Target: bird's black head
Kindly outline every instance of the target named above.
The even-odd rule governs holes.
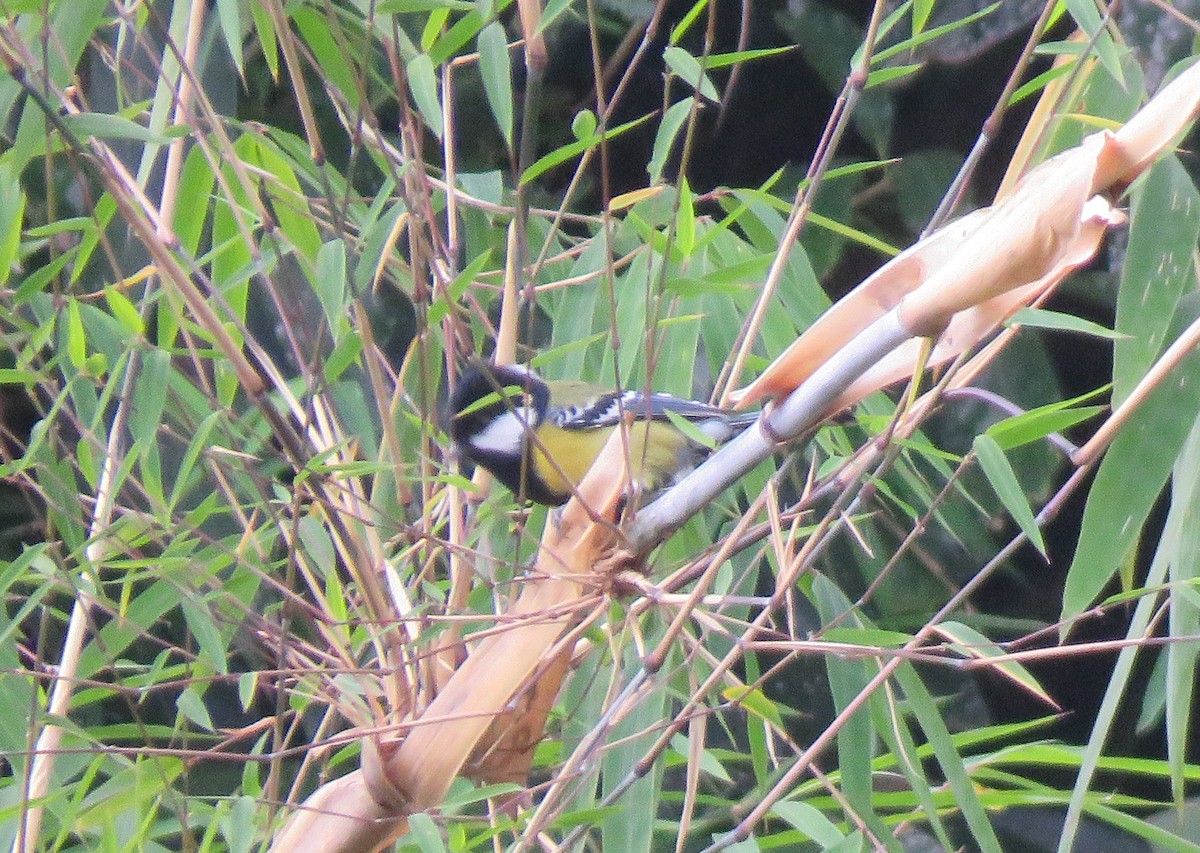
[[[474,461],[490,468],[500,459],[520,460],[524,454],[526,429],[536,428],[545,415],[550,401],[549,388],[541,378],[524,367],[510,365],[500,366],[475,362],[463,371],[447,403],[445,419],[448,433],[463,453]]]

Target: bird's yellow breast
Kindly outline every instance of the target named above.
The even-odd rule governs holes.
[[[538,430],[538,437],[548,453],[558,462],[557,466],[549,461],[539,447],[534,447],[532,454],[533,473],[543,481],[551,491],[565,499],[582,480],[616,427],[585,430],[569,430],[547,423]],[[689,441],[669,423],[654,421],[639,421],[628,428],[630,476],[642,489],[652,490],[662,487],[681,466],[681,457],[688,449]]]

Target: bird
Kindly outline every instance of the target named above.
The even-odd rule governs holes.
[[[664,393],[614,391],[582,381],[547,381],[525,366],[472,362],[463,370],[447,400],[443,420],[457,453],[489,471],[517,497],[549,506],[565,504],[627,412],[633,419],[628,438],[631,476],[637,488],[650,492],[666,487],[696,466],[712,446],[726,441],[758,419],[758,412],[731,412],[718,407]],[[690,436],[672,418],[691,422],[696,428]]]

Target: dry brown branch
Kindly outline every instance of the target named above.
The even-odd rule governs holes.
[[[1068,273],[1092,257],[1106,229],[1125,220],[1100,194],[1120,190],[1149,165],[1192,120],[1200,106],[1200,66],[1193,66],[1160,92],[1117,133],[1101,132],[1032,170],[1002,201],[944,227],[886,264],[830,309],[757,379],[732,397],[742,407],[770,396],[781,396],[797,387],[855,337],[888,312],[896,310],[901,323],[913,336],[938,338],[929,366],[949,361],[979,343],[1011,315],[1061,282]],[[920,355],[915,341],[889,356],[838,397],[833,409],[842,408],[912,373]]]
[[[409,735],[401,742],[374,743],[364,755],[364,769],[323,787],[303,804],[275,840],[271,850],[279,853],[313,849],[314,839],[321,839],[321,849],[329,852],[378,850],[402,834],[406,826],[402,816],[437,807],[455,777],[474,759],[479,776],[510,779],[527,764],[566,669],[570,648],[559,648],[549,660],[547,656],[581,617],[576,605],[601,583],[598,565],[613,543],[614,527],[602,519],[614,517],[625,479],[621,435],[615,431],[599,460],[556,522],[546,526],[537,563],[524,583],[522,593],[507,615],[517,621],[511,627],[492,633],[472,646],[467,658],[432,702],[414,715]]]

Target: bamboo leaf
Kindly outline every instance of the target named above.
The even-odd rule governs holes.
[[[594,147],[603,141],[615,138],[648,120],[649,115],[623,124],[602,133],[595,134],[585,139],[565,145],[543,156],[530,165],[521,176],[520,183],[525,185],[555,166],[565,162]]]
[[[441,138],[443,131],[443,120],[441,106],[438,95],[438,86],[433,63],[428,54],[422,53],[414,57],[407,65],[409,87],[416,105],[427,126],[436,137]]]
[[[647,167],[649,181],[652,186],[660,182],[665,165],[671,153],[678,134],[691,110],[693,102],[690,98],[676,102],[668,108],[659,124],[653,145],[652,155]]]
[[[242,27],[238,0],[217,0],[218,22],[229,54],[240,77],[245,80],[242,46]]]
[[[1135,191],[1131,209],[1129,240],[1117,303],[1116,330],[1124,336],[1115,344],[1113,374],[1115,403],[1124,400],[1169,341],[1168,332],[1185,289],[1194,285],[1193,253],[1200,235],[1200,193],[1176,156],[1169,156],[1153,167]]]
[[[673,74],[695,89],[699,94],[710,101],[715,103],[720,100],[720,96],[716,88],[708,77],[698,60],[682,48],[671,46],[664,50],[663,57],[667,66]]]
[[[5,286],[18,259],[26,204],[26,197],[20,186],[19,181],[14,178],[6,164],[0,166],[0,286]]]
[[[1027,307],[1021,309],[1006,322],[1006,326],[1023,326],[1053,330],[1075,332],[1109,340],[1125,339],[1130,336],[1110,329],[1100,324],[1072,315],[1045,309]]]
[[[153,132],[131,120],[120,115],[103,113],[80,113],[63,116],[61,121],[80,139],[96,138],[101,139],[122,139],[143,142],[148,144],[165,145],[173,139],[187,135],[192,130],[184,125],[178,125],[167,129],[161,134]]]
[[[513,145],[514,108],[511,64],[506,34],[502,25],[494,21],[479,32],[477,41],[480,57],[480,71],[483,79],[485,95],[502,137],[511,152]]]
[[[976,437],[973,445],[981,467],[1002,504],[1031,542],[1043,556],[1047,556],[1045,542],[1026,497],[1006,456],[992,437],[984,434]]]

